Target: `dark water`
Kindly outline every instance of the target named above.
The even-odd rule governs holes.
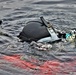
[[[68,31],[72,28],[76,28],[76,0],[0,0],[0,19],[3,20],[3,23],[0,27],[0,55],[1,57],[6,56],[10,56],[14,54],[17,55],[17,54],[20,55],[24,56],[26,60],[31,62],[31,60],[29,59],[33,58],[39,61],[39,62],[35,64],[40,65],[43,63],[47,61],[52,61],[54,60],[65,63],[66,62],[68,63],[74,61],[76,58],[76,48],[74,48],[74,44],[66,44],[68,43],[63,44],[63,51],[61,51],[61,43],[56,44],[52,45],[55,47],[52,50],[48,51],[41,51],[35,50],[30,48],[28,43],[24,42],[24,43],[19,42],[19,38],[18,40],[17,36],[22,30],[26,23],[27,22],[30,20],[39,19],[40,16],[44,16],[44,18],[50,21],[56,28]],[[18,67],[11,66],[12,61],[6,61],[8,60],[1,59],[0,62],[0,75],[65,75],[65,74],[60,73],[54,74],[49,73],[47,74],[37,74],[36,69],[35,72],[31,70],[24,69],[21,67],[16,66]],[[70,68],[74,67],[73,68],[75,71],[72,71],[71,69],[71,73],[67,73],[66,75],[72,75],[76,75],[76,70],[76,66],[70,66],[72,67]],[[70,72],[67,68],[66,71]],[[16,60],[14,61],[18,61],[20,60]],[[20,63],[22,62],[18,62],[18,64]],[[42,72],[44,72],[43,70]],[[6,34],[8,35],[5,35]]]

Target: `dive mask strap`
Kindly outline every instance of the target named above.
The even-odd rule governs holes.
[[[40,18],[42,22],[46,27],[49,33],[50,34],[53,41],[58,40],[60,40],[60,38],[58,38],[58,37],[55,30],[51,24],[49,23],[51,22],[47,22],[43,17],[40,17]]]

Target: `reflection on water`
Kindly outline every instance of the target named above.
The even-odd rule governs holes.
[[[74,44],[73,43],[71,44],[63,43],[64,49],[63,51],[59,50],[61,46],[59,45],[61,44],[56,44],[52,45],[54,46],[52,50],[48,51],[40,51],[29,48],[29,44],[25,42],[23,43],[18,41],[20,40],[17,37],[17,36],[22,30],[26,23],[27,22],[30,20],[39,19],[40,16],[44,16],[44,18],[50,21],[54,26],[56,28],[63,30],[69,31],[69,29],[74,28],[76,28],[76,1],[74,0],[42,0],[24,0],[0,0],[0,19],[4,20],[2,25],[0,25],[0,56],[7,55],[12,56],[10,55],[17,54],[25,57],[23,58],[30,62],[32,61],[28,58],[31,57],[37,60],[39,62],[34,64],[37,64],[33,66],[39,65],[42,72],[46,71],[41,67],[48,67],[48,66],[55,68],[53,69],[58,68],[57,66],[56,63],[58,63],[58,62],[54,63],[54,61],[52,64],[55,64],[56,65],[55,67],[52,66],[51,63],[50,63],[45,66],[48,60],[48,62],[55,60],[57,61],[66,63],[74,61],[76,58],[76,48],[74,48]],[[18,67],[12,68],[14,67],[10,66],[10,62],[11,64],[12,62],[4,60],[0,60],[1,63],[5,63],[2,65],[0,65],[0,74],[3,75],[7,74],[8,75],[13,75],[15,73],[15,75],[19,74],[22,75],[34,75],[34,73],[31,73],[26,70],[17,68]],[[73,64],[67,71],[72,67],[71,72],[74,72],[72,71],[76,72],[75,63],[74,66]],[[48,70],[49,74],[45,73],[40,75],[47,75],[51,74],[51,70],[50,73]],[[19,59],[15,59],[18,60],[19,65],[19,67],[21,63],[22,64],[22,61],[19,61]],[[14,63],[14,58],[11,61],[15,64],[13,65],[18,65]],[[8,68],[6,64],[8,64],[9,68]],[[59,73],[58,72],[57,69],[55,72]],[[67,75],[70,75],[70,73],[67,73]],[[24,66],[24,65],[21,65],[21,67]],[[76,75],[76,73],[75,74],[73,73],[73,75]],[[45,68],[48,69],[49,71],[49,68]],[[10,71],[7,70],[11,69],[10,70]],[[37,73],[39,73],[38,70]],[[44,62],[44,66],[43,64]],[[61,62],[60,64],[62,64]],[[5,68],[6,66],[6,70]],[[30,70],[32,70],[31,68]],[[54,73],[53,75],[55,75]],[[64,68],[65,70],[65,67]],[[13,71],[13,74],[12,73]]]

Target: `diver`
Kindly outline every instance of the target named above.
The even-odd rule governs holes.
[[[76,29],[71,30],[71,32],[69,33],[58,31],[56,31],[54,27],[53,28],[52,24],[49,23],[51,22],[47,22],[43,17],[40,17],[40,20],[35,21],[31,21],[27,22],[25,27],[24,27],[22,31],[18,36],[21,40],[22,41],[30,42],[33,41],[40,42],[44,42],[51,43],[63,41],[61,40],[64,39],[67,41],[73,41],[75,39],[76,35]]]
[[[29,42],[33,41],[40,42],[52,42],[61,41],[61,40],[57,35],[55,30],[52,25],[48,22],[42,17],[40,17],[40,20],[35,21],[31,21],[27,22],[25,27],[23,28],[22,32],[19,32],[21,33],[17,36],[21,39],[22,43],[24,41]]]

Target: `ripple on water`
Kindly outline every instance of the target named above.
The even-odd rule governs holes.
[[[35,4],[47,4],[45,5],[50,4],[57,4],[65,2],[63,1],[39,1],[37,2],[32,3]]]
[[[0,0],[0,2],[6,2],[11,0],[5,0],[7,1],[3,0]]]

